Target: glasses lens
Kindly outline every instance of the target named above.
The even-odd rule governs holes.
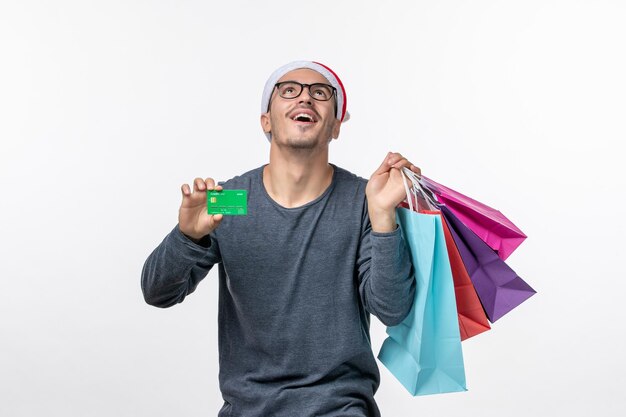
[[[311,97],[317,100],[324,101],[330,100],[332,96],[333,92],[332,87],[325,84],[312,84],[309,89]]]
[[[301,93],[302,85],[292,82],[285,82],[278,85],[278,91],[280,96],[284,98],[289,99],[297,97]]]

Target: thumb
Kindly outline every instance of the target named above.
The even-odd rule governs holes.
[[[372,174],[374,175],[378,175],[389,172],[391,168],[389,164],[389,159],[392,153],[388,152],[383,161],[376,171]]]
[[[218,227],[223,219],[223,215],[221,214],[214,214],[216,215],[212,215],[211,221],[212,219],[212,225],[211,229],[213,229],[213,230]]]

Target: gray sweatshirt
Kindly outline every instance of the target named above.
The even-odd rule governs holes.
[[[219,264],[219,383],[225,403],[218,416],[266,417],[345,416],[380,416],[374,397],[379,384],[379,373],[370,344],[369,313],[374,314],[387,326],[398,324],[409,313],[415,293],[415,285],[409,256],[400,228],[390,233],[371,232],[365,196],[366,181],[335,165],[332,183],[320,197],[301,207],[285,209],[270,198],[262,183],[263,166],[225,182],[224,189],[248,189],[248,216],[225,216],[220,226],[198,244],[185,237],[176,226],[148,258],[143,269],[141,284],[146,303],[160,307],[168,307],[181,302],[192,292],[214,264]]]

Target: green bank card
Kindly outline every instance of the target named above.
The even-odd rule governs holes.
[[[247,215],[247,190],[223,190],[221,191],[207,191],[207,204],[208,214],[239,215]]]

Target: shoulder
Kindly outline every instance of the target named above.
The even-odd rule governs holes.
[[[367,184],[367,180],[343,168],[333,165],[335,170],[334,189],[334,197],[344,200],[344,203],[348,202],[353,206],[364,203],[365,199],[365,191]]]
[[[364,191],[368,181],[365,179],[345,169],[332,164],[335,170],[335,178],[337,185],[353,188],[360,189]]]
[[[366,188],[368,182],[369,181],[343,168],[333,165],[335,172],[335,186],[333,192],[333,198],[337,199],[338,203],[343,207],[350,207],[350,210],[345,210],[353,214],[357,223],[361,225],[362,230],[367,228],[369,222],[367,213]]]

